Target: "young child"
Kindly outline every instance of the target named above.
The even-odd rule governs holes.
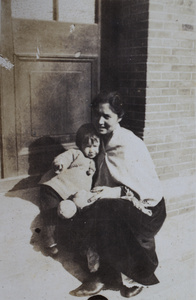
[[[87,201],[92,195],[90,191],[92,187],[92,179],[95,172],[95,163],[93,159],[99,153],[100,140],[92,124],[84,124],[78,129],[76,136],[76,144],[79,149],[70,149],[59,155],[54,160],[52,169],[43,176],[40,182],[42,186],[41,201],[41,212],[43,217],[43,221],[45,229],[46,242],[46,246],[50,248],[52,254],[56,254],[58,251],[54,237],[55,225],[56,221],[54,220],[58,216],[47,217],[50,215],[50,211],[54,211],[56,207],[58,215],[63,218],[72,218],[77,211],[77,207],[81,208],[92,203]],[[52,193],[50,191],[50,197],[47,196],[48,188]],[[51,194],[55,195],[54,199],[51,198]]]

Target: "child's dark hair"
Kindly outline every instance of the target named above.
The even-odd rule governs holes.
[[[88,123],[84,124],[83,124],[78,130],[76,134],[76,143],[77,147],[81,150],[84,145],[98,143],[99,141],[99,136],[93,125],[94,124]]]
[[[92,103],[92,109],[96,110],[98,108],[99,104],[109,103],[111,108],[113,112],[117,114],[119,118],[122,118],[124,114],[124,104],[122,99],[120,95],[117,91],[111,92],[105,91],[103,91],[99,93]]]

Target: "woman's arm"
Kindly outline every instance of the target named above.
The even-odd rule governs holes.
[[[92,202],[94,202],[99,199],[108,198],[120,198],[121,196],[121,188],[120,186],[118,187],[99,186],[96,186],[90,191],[95,194],[87,201]]]
[[[100,199],[107,198],[120,198],[132,202],[135,207],[143,212],[143,213],[148,215],[149,216],[153,215],[151,210],[146,208],[143,202],[136,198],[131,190],[123,186],[124,187],[113,187],[101,186],[97,186],[91,190],[92,193],[96,193],[86,202],[90,203],[94,202]],[[122,194],[122,189],[123,191],[123,197]]]

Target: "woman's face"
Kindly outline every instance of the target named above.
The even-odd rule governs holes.
[[[98,108],[95,109],[93,117],[94,124],[99,134],[104,135],[111,134],[109,133],[113,132],[117,125],[121,120],[116,113],[113,112],[109,103],[103,103],[99,104]]]

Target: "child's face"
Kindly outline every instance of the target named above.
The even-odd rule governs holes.
[[[96,157],[96,156],[99,152],[99,150],[100,142],[96,142],[92,143],[86,144],[82,146],[82,151],[85,156],[92,159],[92,158]]]

